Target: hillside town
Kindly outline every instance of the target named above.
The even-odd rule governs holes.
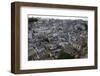
[[[28,18],[28,58],[29,62],[31,60],[47,60],[64,59],[70,59],[87,58],[88,56],[88,21],[80,19],[73,20],[71,19],[61,19],[49,18],[33,17],[32,18]]]

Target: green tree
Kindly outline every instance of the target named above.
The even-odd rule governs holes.
[[[75,57],[65,52],[63,51],[65,50],[61,50],[59,53],[58,59],[73,59]]]

